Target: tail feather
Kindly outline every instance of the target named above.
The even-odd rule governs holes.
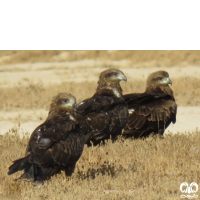
[[[29,161],[29,156],[13,161],[14,162],[9,168],[8,175],[10,175],[16,173],[18,171],[20,171],[30,167],[31,165],[31,163]]]
[[[14,162],[9,168],[8,175],[14,174],[15,172],[19,171],[24,170],[24,172],[20,178],[24,180],[26,180],[30,181],[34,184],[40,184],[44,181],[48,179],[55,174],[59,173],[61,170],[61,168],[57,167],[48,167],[46,168],[38,166],[36,163],[30,163],[29,160],[29,155],[25,157],[14,161]]]

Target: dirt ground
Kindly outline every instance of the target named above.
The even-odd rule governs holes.
[[[46,86],[56,84],[61,84],[64,82],[72,82],[70,81],[79,82],[86,82],[84,81],[93,82],[97,82],[98,77],[99,73],[110,66],[118,68],[122,70],[127,75],[128,81],[132,81],[136,80],[146,79],[149,74],[155,71],[160,70],[165,70],[169,73],[171,78],[185,77],[189,77],[200,78],[200,66],[193,66],[181,67],[177,66],[171,67],[143,67],[131,66],[127,60],[119,61],[109,61],[106,65],[103,61],[87,60],[83,60],[81,61],[77,61],[57,63],[44,63],[26,64],[4,65],[0,66],[0,87],[13,87],[19,84],[21,85],[25,85],[29,82],[34,83],[42,82]]]

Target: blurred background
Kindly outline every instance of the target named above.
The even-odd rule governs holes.
[[[145,67],[170,67],[178,65],[180,66],[195,65],[200,65],[200,51],[185,50],[177,51],[173,50],[163,51],[156,50],[150,51],[146,50],[142,51],[132,50],[124,51],[110,50],[100,51],[98,50],[94,51],[90,50],[84,51],[80,50],[76,51],[65,50],[67,51],[53,50],[44,50],[24,51],[26,50],[18,51],[14,50],[8,51],[4,51],[0,50],[0,64],[10,64],[27,63],[48,62],[46,63],[55,62],[80,61],[81,60],[99,60],[103,62],[116,61],[124,61],[129,62],[130,66]]]
[[[40,50],[36,51],[0,51],[0,96],[1,100],[0,105],[1,112],[0,117],[0,134],[3,134],[13,127],[19,126],[25,132],[31,132],[35,126],[45,120],[51,102],[51,98],[61,92],[67,92],[73,94],[77,99],[77,103],[92,96],[95,92],[99,75],[104,69],[113,67],[118,68],[124,72],[128,79],[128,83],[121,83],[124,94],[129,93],[140,93],[145,91],[146,79],[149,74],[158,70],[167,70],[173,83],[172,87],[178,107],[177,124],[171,125],[168,130],[173,132],[194,130],[199,126],[200,106],[200,51],[192,51],[188,50],[184,51],[145,51],[120,51],[114,50],[96,51],[59,51],[55,50],[51,51]]]

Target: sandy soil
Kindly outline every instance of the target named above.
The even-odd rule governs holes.
[[[4,65],[0,66],[0,87],[13,87],[17,85],[25,85],[31,83],[36,83],[41,82],[45,86],[53,84],[62,84],[63,82],[70,81],[82,82],[87,81],[96,81],[99,74],[106,65],[112,65],[110,66],[121,68],[127,76],[128,80],[133,79],[143,79],[147,77],[149,73],[160,69],[162,68],[157,67],[143,67],[129,66],[130,63],[126,60],[117,62],[115,61],[107,61],[107,63],[101,61],[89,60],[82,61],[78,61],[61,63],[42,63],[28,64]],[[35,127],[41,124],[46,118],[48,111],[44,110],[21,110],[23,111],[1,112],[0,115],[0,134],[3,134],[13,127],[17,127],[21,133],[28,132],[29,134],[33,131]],[[171,125],[167,130],[166,133],[170,132],[169,131],[174,133],[181,132],[195,131],[197,127],[200,128],[200,107],[178,107],[177,122],[175,125]],[[200,67],[196,67],[192,66],[188,67],[170,67],[161,69],[169,72],[171,78],[179,76],[185,77],[187,76],[199,78],[200,76]],[[19,120],[21,124],[19,128],[19,126]],[[91,76],[88,79],[88,74]]]
[[[162,67],[164,68],[156,67],[149,67],[133,66],[129,65],[129,61],[107,61],[107,63],[101,61],[89,60],[82,61],[77,61],[61,63],[44,63],[26,64],[4,65],[0,66],[0,87],[12,87],[18,85],[25,85],[29,83],[43,83],[44,86],[55,84],[62,84],[62,82],[73,81],[78,82],[87,81],[91,82],[96,81],[99,74],[105,66],[109,66],[118,67],[119,69],[123,69],[123,71],[127,76],[128,80],[134,80],[146,78],[150,73],[160,69],[165,70],[169,72],[171,78],[176,77],[183,77],[187,76],[199,78],[200,76],[200,67],[195,66],[181,67]]]
[[[26,132],[29,136],[35,128],[39,125],[44,122],[48,113],[48,111],[40,109],[41,110],[25,110],[17,112],[16,111],[8,112],[1,112],[0,119],[1,119],[0,124],[0,134],[3,134],[7,132],[12,129],[14,130],[18,130],[18,132],[22,135]],[[183,107],[179,106],[178,108],[177,117],[177,121],[175,124],[171,124],[165,132],[166,134],[170,132],[175,133],[183,133],[194,132],[197,128],[200,129],[200,107]],[[20,125],[19,123],[20,120]]]

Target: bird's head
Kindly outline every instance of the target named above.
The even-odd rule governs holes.
[[[103,82],[109,84],[107,85],[114,83],[120,83],[118,82],[123,81],[127,82],[127,78],[124,74],[123,72],[118,69],[112,68],[105,70],[102,72],[101,73],[99,79],[98,84],[101,84]]]
[[[173,92],[169,86],[170,83],[172,86],[172,81],[170,80],[168,72],[160,70],[150,74],[147,79],[146,92],[150,93],[154,92],[152,93],[164,93],[170,95],[174,100]]]
[[[168,72],[164,71],[157,71],[155,72],[150,74],[147,79],[147,86],[165,86],[171,84],[172,86],[172,81],[170,80]]]
[[[53,97],[52,99],[52,103],[51,105],[55,107],[55,106],[61,110],[72,111],[74,111],[76,108],[76,98],[72,95],[68,93],[59,93],[59,94]]]

